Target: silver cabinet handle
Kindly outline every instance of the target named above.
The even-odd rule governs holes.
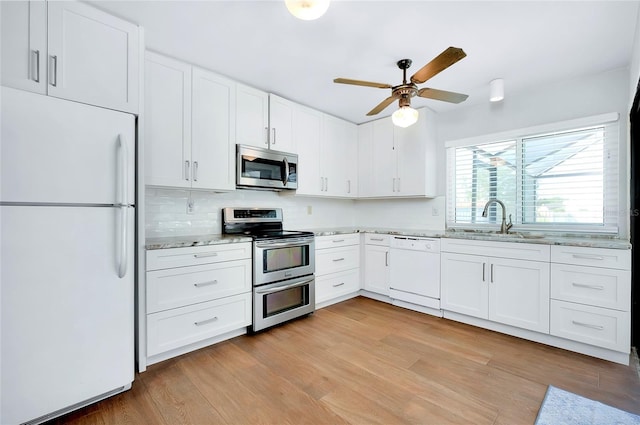
[[[396,178],[393,178],[392,187],[392,191],[395,192],[396,192]]]
[[[200,288],[201,287],[213,285],[217,284],[218,282],[217,280],[213,280],[213,281],[204,282],[200,283],[196,283],[195,282],[194,287]]]
[[[387,252],[389,251],[385,252],[385,266],[388,267],[389,265],[389,252]]]
[[[592,255],[576,254],[572,254],[573,258],[579,259],[596,260],[604,260],[604,257],[600,256]]]
[[[331,261],[336,262],[344,261],[346,259],[343,257],[341,258],[334,259]]]
[[[577,326],[580,326],[592,329],[599,330],[603,330],[604,328],[604,326],[600,325],[596,325],[572,320],[572,323]]]
[[[486,263],[483,262],[482,267],[482,281],[484,282],[486,281],[485,277],[486,273]]]
[[[195,161],[193,163],[193,181],[198,181],[198,163],[199,162]]]
[[[493,283],[494,281],[494,264],[491,264],[490,267],[490,282]]]
[[[342,286],[346,283],[342,282],[341,283],[333,285],[334,289],[336,287],[338,287]]]
[[[573,282],[572,285],[572,286],[582,288],[592,289],[599,290],[604,290],[604,286],[602,285],[598,285],[582,284]]]
[[[273,137],[272,144],[274,144],[275,146],[276,142],[276,129],[275,126],[272,130],[273,134]]]
[[[333,243],[339,243],[344,242],[344,239],[339,239],[335,240],[332,240]]]
[[[57,85],[57,56],[55,55],[51,55],[50,58],[50,73],[49,71],[50,79],[50,85],[54,87],[58,86]]]
[[[349,180],[347,180],[347,193],[349,193],[350,195],[351,191],[351,181]]]
[[[199,326],[200,326],[214,322],[218,320],[218,317],[216,316],[209,319],[201,320],[203,321],[194,322],[194,325]]]
[[[33,81],[34,81],[38,83],[40,82],[40,51],[38,50],[32,50],[32,72],[33,78],[32,76]],[[35,73],[33,69],[35,63]]]
[[[216,252],[209,252],[207,253],[192,254],[194,258],[199,258],[214,257],[218,255],[218,253]]]
[[[397,192],[401,192],[401,179],[399,178],[397,178]]]
[[[269,146],[269,128],[267,127],[265,127],[265,145]]]
[[[384,241],[384,239],[382,238],[370,238],[371,241]]]
[[[186,181],[189,181],[190,179],[190,161],[186,160],[184,166],[184,177]]]
[[[324,191],[324,178],[322,177],[320,177],[321,181],[321,191]]]
[[[328,177],[325,177],[325,191],[328,191]]]

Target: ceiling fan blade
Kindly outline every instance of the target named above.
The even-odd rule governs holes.
[[[415,84],[419,84],[423,83],[463,58],[467,55],[462,49],[454,47],[449,47],[439,55],[415,73],[411,78],[411,82]]]
[[[452,103],[460,103],[467,99],[468,95],[447,91],[429,88],[423,88],[417,91],[417,95],[420,97],[444,101]]]
[[[365,115],[370,116],[375,115],[379,113],[387,107],[396,100],[396,96],[392,95],[384,100],[369,112]]]
[[[334,83],[348,84],[355,85],[365,86],[379,88],[392,88],[392,86],[388,84],[373,82],[357,80],[344,78],[336,78],[335,80],[334,78]]]

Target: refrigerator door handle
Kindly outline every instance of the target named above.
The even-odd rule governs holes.
[[[128,212],[127,192],[128,172],[128,156],[126,140],[123,134],[119,134],[117,142],[118,156],[118,163],[120,170],[117,177],[121,180],[116,183],[118,189],[117,200],[120,211],[120,229],[119,234],[120,238],[117,256],[118,258],[118,277],[123,279],[127,272],[128,264]]]
[[[117,262],[118,268],[117,272],[119,278],[124,278],[127,273],[128,263],[128,243],[127,245],[128,237],[128,212],[129,208],[125,206],[120,206],[120,230],[119,234],[120,238],[117,256],[119,261]]]

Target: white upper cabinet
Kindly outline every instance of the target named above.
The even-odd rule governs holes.
[[[361,193],[359,197],[436,197],[435,122],[432,112],[423,107],[419,112],[419,118],[417,123],[407,128],[394,127],[390,117],[385,118],[361,125],[370,128],[368,137],[371,141],[367,143],[362,142],[359,151],[360,161],[367,165],[359,173],[360,187],[368,189]]]
[[[269,147],[269,94],[248,86],[238,83],[236,87],[236,140],[238,144],[260,147],[265,149]]]
[[[2,2],[2,84],[13,87],[80,102],[133,113],[138,112],[139,50],[139,28],[134,24],[127,22],[80,2],[66,1],[30,1],[26,2]]]
[[[317,196],[322,194],[323,183],[320,170],[321,133],[323,114],[315,110],[304,107],[299,107],[294,110],[293,115],[293,137],[300,142],[297,145],[299,166],[298,175],[298,186],[296,194]]]
[[[235,190],[234,162],[235,152],[235,83],[221,76],[151,52],[147,52],[145,66],[145,108],[147,117],[145,155],[145,181],[147,185],[224,191]]]
[[[292,153],[296,153],[296,146],[293,134],[293,124],[294,116],[293,111],[300,106],[288,100],[242,84],[237,84],[236,128],[237,138],[237,143],[257,147]]]
[[[323,195],[333,197],[357,197],[358,179],[357,173],[358,168],[357,159],[358,144],[357,135],[357,126],[344,120],[325,114],[323,118],[320,157],[320,166],[321,176],[324,180],[323,189]]]
[[[192,184],[189,177],[191,154],[191,68],[188,64],[146,51],[145,60],[145,114],[146,118],[145,167],[145,181],[147,185],[190,188]]]
[[[46,83],[47,79],[46,69],[47,59],[47,41],[46,26],[47,18],[46,9],[47,3],[43,0],[35,1],[5,1],[0,3],[1,24],[2,74],[2,85],[30,91],[45,94],[47,89]]]

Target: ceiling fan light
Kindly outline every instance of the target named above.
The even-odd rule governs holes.
[[[414,109],[409,106],[402,106],[392,114],[392,120],[393,124],[399,127],[405,128],[410,126],[417,122],[419,114],[417,110]]]
[[[490,82],[490,102],[496,102],[504,100],[504,80],[500,78],[499,79],[495,79]]]
[[[331,0],[285,0],[286,7],[293,16],[303,20],[314,20],[320,18],[327,10]]]

